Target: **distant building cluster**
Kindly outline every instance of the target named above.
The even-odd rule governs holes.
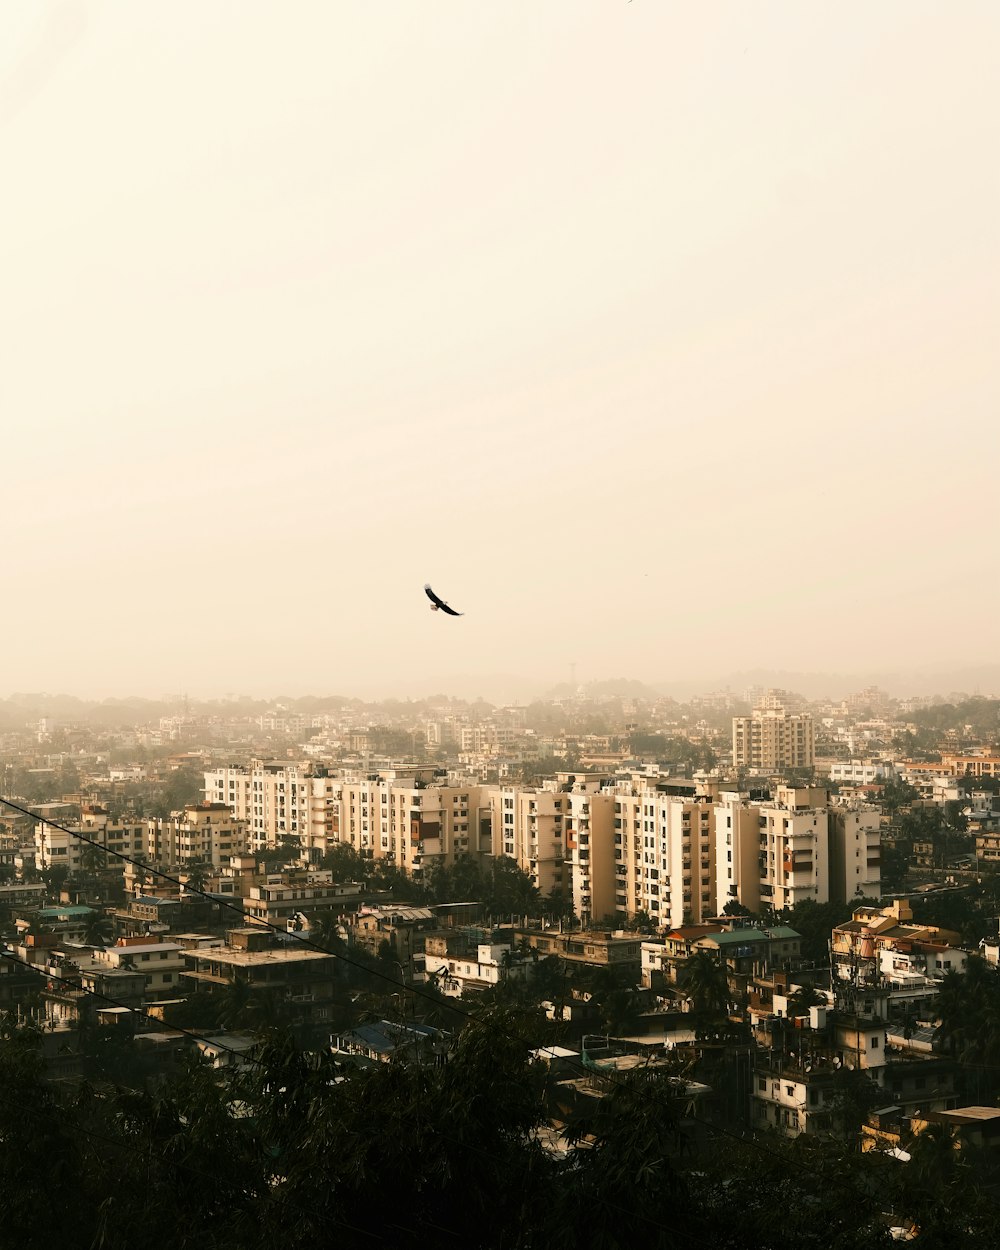
[[[388,860],[420,880],[436,865],[451,866],[459,856],[507,856],[525,870],[544,897],[562,891],[582,919],[647,914],[656,923],[685,924],[715,915],[732,901],[748,908],[793,906],[806,897],[821,902],[858,896],[878,897],[880,886],[879,813],[871,804],[833,805],[823,787],[779,787],[752,795],[726,789],[716,780],[684,781],[648,772],[576,775],[565,773],[539,785],[473,786],[447,782],[432,769],[397,769],[367,776],[260,760],[205,772],[205,789],[214,811],[227,806],[255,849],[279,846],[291,837],[314,862],[340,842],[369,860]]]

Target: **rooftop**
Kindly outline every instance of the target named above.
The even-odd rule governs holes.
[[[259,966],[269,964],[285,964],[319,960],[326,961],[337,957],[329,953],[304,949],[300,945],[290,949],[276,948],[263,951],[249,951],[218,947],[210,947],[185,951],[184,955],[201,963],[222,963],[237,967]]]

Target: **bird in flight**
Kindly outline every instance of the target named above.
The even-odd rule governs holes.
[[[425,584],[424,589],[428,597],[431,601],[431,610],[436,611],[440,610],[450,615],[455,616],[464,615],[452,608],[435,593],[429,584]]]

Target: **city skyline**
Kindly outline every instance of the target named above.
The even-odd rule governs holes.
[[[66,3],[0,13],[0,136],[9,182],[2,249],[7,540],[4,688],[123,694],[387,689],[506,672],[527,683],[635,675],[654,681],[755,669],[859,673],[984,665],[994,658],[997,591],[978,538],[992,531],[998,189],[995,172],[997,8],[888,2],[847,22],[835,6],[714,10],[565,0],[522,12],[461,4],[305,5],[215,4],[188,11]],[[466,613],[456,622],[427,611],[425,581]]]

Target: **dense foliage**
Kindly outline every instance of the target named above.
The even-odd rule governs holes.
[[[469,1250],[622,1250],[636,1246],[674,1250],[697,1243],[731,1250],[874,1249],[890,1245],[887,1227],[901,1209],[922,1223],[922,1246],[992,1246],[992,1200],[977,1166],[929,1137],[908,1169],[884,1157],[862,1157],[832,1140],[745,1139],[703,1123],[674,1081],[642,1073],[613,1079],[569,1125],[570,1152],[544,1150],[538,1132],[544,1123],[546,1071],[529,1057],[533,1027],[516,1011],[493,1006],[465,1024],[443,1065],[389,1064],[344,1071],[328,1053],[306,1054],[286,1035],[271,1031],[248,1071],[230,1080],[187,1057],[172,1078],[147,1090],[51,1086],[44,1078],[37,1037],[9,1027],[0,1047],[0,1223],[6,1244],[32,1250],[48,1247],[240,1250],[247,1245],[288,1248],[460,1246]]]

